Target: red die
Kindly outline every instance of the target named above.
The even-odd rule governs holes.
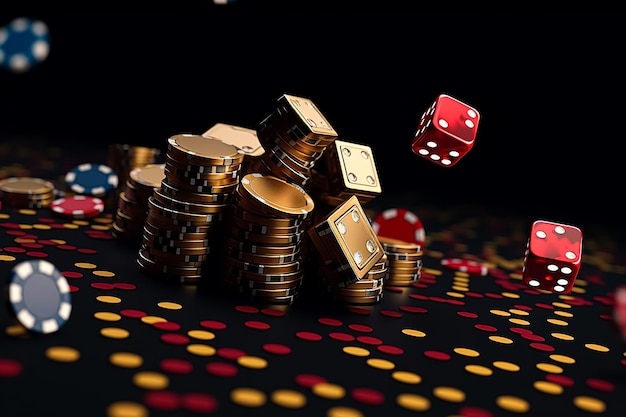
[[[613,316],[614,322],[617,326],[623,337],[626,341],[626,285],[622,284],[616,288],[615,293],[615,303],[613,307]]]
[[[450,167],[457,163],[460,159],[470,151],[474,144],[480,116],[476,109],[446,94],[441,94],[423,114],[412,142],[412,151],[416,154],[432,161],[442,166]]]
[[[570,292],[574,284],[581,265],[582,249],[582,233],[580,229],[574,226],[540,220],[533,222],[525,253],[522,271],[522,280],[529,287],[566,294]]]

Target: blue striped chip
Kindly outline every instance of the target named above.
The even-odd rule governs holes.
[[[87,163],[76,166],[65,174],[65,181],[70,188],[77,194],[101,197],[116,189],[119,181],[117,174],[108,166],[101,164],[94,164]]]
[[[6,25],[0,28],[0,66],[13,72],[18,73],[26,72],[36,65],[42,62],[48,57],[50,48],[50,43],[48,26],[41,20],[24,17],[19,17],[12,20]]]
[[[21,262],[14,266],[9,287],[9,300],[17,319],[25,328],[38,333],[47,334],[55,332],[61,328],[70,317],[72,308],[70,288],[67,280],[53,264],[45,260],[29,260]]]

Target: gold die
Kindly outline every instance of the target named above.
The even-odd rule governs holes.
[[[334,140],[332,151],[328,153],[328,157],[336,160],[334,161],[326,160],[331,180],[332,178],[330,193],[338,196],[343,193],[347,192],[373,194],[380,194],[382,191],[372,151],[369,146],[348,142],[341,140]],[[342,183],[338,182],[341,177]]]
[[[330,213],[324,221],[316,226],[315,230],[322,242],[332,246],[331,250],[322,252],[333,253],[340,258],[333,260],[344,268],[343,274],[349,267],[356,280],[363,279],[374,265],[381,260],[385,253],[357,197],[352,196]]]
[[[264,153],[264,149],[257,137],[257,134],[255,130],[243,127],[221,123],[217,123],[203,133],[202,136],[217,139],[221,141],[235,146],[247,155],[256,157],[261,155]]]

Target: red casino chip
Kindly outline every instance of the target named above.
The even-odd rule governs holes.
[[[422,222],[416,214],[404,208],[391,208],[379,213],[372,222],[372,227],[377,236],[386,237],[401,240],[407,242],[414,242],[423,247],[425,239],[425,231]]]
[[[81,219],[92,218],[102,213],[104,209],[104,201],[97,197],[81,195],[75,195],[57,199],[52,202],[51,207],[54,212],[68,218]]]
[[[487,266],[479,262],[471,260],[458,258],[446,258],[441,260],[441,265],[445,266],[450,269],[467,273],[473,275],[486,276],[489,272]]]

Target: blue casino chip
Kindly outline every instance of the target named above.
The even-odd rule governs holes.
[[[65,174],[65,181],[70,188],[77,194],[101,197],[116,189],[118,185],[119,179],[116,173],[108,166],[101,164],[94,164],[87,163],[76,166]]]
[[[70,316],[72,308],[70,288],[67,280],[53,264],[45,260],[30,260],[21,262],[13,268],[9,289],[9,300],[18,321],[26,328],[35,332],[45,334],[56,332],[66,323]]]
[[[18,73],[26,72],[36,65],[42,62],[48,57],[50,49],[50,43],[48,26],[43,21],[24,17],[20,17],[14,19],[4,26],[0,28],[0,66],[13,72]]]

